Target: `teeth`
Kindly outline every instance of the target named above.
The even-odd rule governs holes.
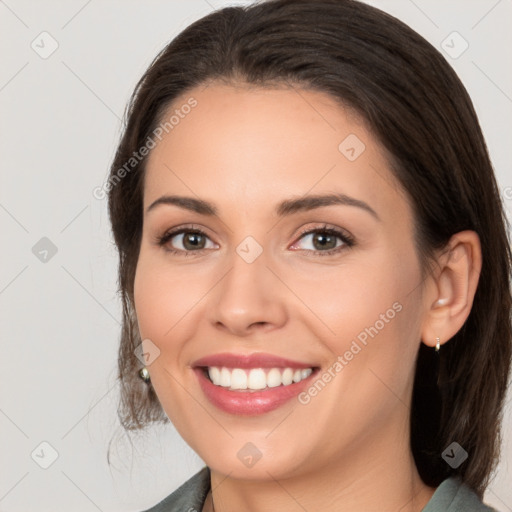
[[[247,375],[245,371],[241,369],[234,369],[231,373],[231,389],[247,389]]]
[[[303,380],[310,376],[312,372],[312,368],[294,370],[291,368],[272,368],[266,372],[263,368],[250,369],[252,370],[236,368],[232,369],[215,367],[208,367],[208,374],[213,384],[233,390],[259,390],[276,387],[282,385],[286,386]]]
[[[225,387],[229,387],[231,384],[231,372],[225,368],[221,368],[223,369],[220,372],[220,379],[218,383],[218,385]]]
[[[210,378],[215,385],[220,385],[221,381],[221,371],[216,367],[211,367],[209,370],[209,374]]]
[[[282,381],[283,385],[290,385],[293,381],[293,370],[290,368],[286,368],[283,373],[282,376]]]
[[[249,372],[249,376],[247,382],[247,387],[250,389],[264,389],[267,385],[267,381],[265,373],[263,369],[254,369]]]
[[[268,373],[266,377],[267,385],[269,387],[276,387],[281,385],[282,383],[282,379],[280,370],[276,368],[272,368]]]

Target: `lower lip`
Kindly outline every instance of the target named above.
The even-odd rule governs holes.
[[[268,388],[261,391],[251,391],[247,390],[237,391],[231,391],[227,388],[214,385],[206,376],[201,368],[196,368],[195,371],[198,377],[200,385],[204,393],[213,405],[230,414],[243,415],[258,415],[275,410],[301,393],[308,385],[313,376],[317,373],[316,370],[308,377],[302,381],[285,386],[281,385],[273,388]]]

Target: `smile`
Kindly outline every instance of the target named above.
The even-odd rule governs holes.
[[[299,361],[295,361],[270,354],[258,353],[248,355],[242,354],[222,353],[201,358],[191,365],[198,379],[201,390],[208,401],[222,411],[235,415],[257,415],[269,412],[282,406],[298,396],[304,389],[319,370],[319,366]]]

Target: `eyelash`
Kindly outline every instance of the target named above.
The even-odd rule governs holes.
[[[316,256],[329,256],[352,247],[355,245],[355,240],[346,233],[336,228],[331,227],[325,223],[323,226],[305,229],[299,233],[297,241],[307,235],[315,233],[319,233],[336,236],[341,239],[343,245],[325,251],[313,250],[302,250],[307,253],[312,253]],[[208,249],[201,249],[193,251],[186,251],[165,246],[174,236],[185,233],[192,234],[197,234],[209,238],[205,232],[198,228],[185,226],[167,232],[163,235],[156,238],[157,245],[163,248],[170,253],[184,255],[185,257],[194,256]]]

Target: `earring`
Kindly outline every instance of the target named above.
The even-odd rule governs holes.
[[[440,348],[440,338],[438,337],[437,336],[436,341],[435,351],[438,355],[439,354]]]
[[[146,367],[144,367],[137,373],[139,373],[139,377],[146,383],[149,383],[150,381],[150,376],[149,372]]]

